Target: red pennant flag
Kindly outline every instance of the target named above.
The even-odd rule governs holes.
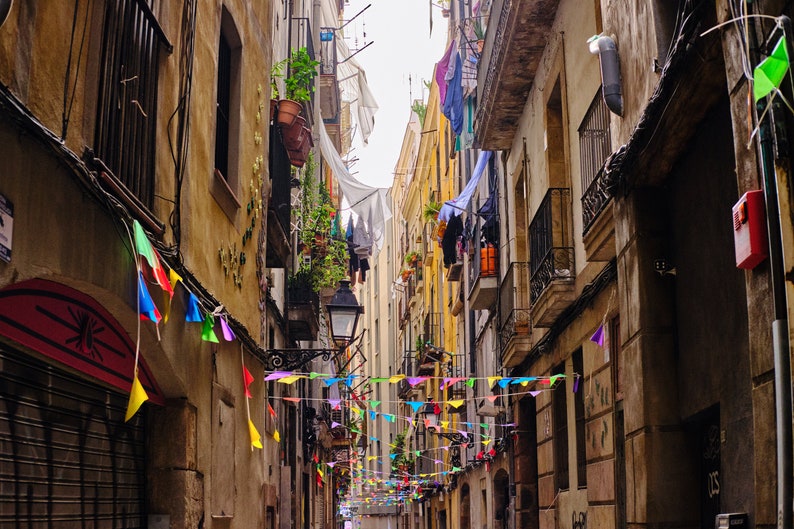
[[[252,399],[252,395],[249,387],[254,380],[254,378],[243,364],[243,379],[245,390],[245,396]]]
[[[269,413],[272,417],[276,417],[276,413],[275,411],[269,403],[268,404],[268,409]]]
[[[319,458],[317,454],[316,453],[313,455],[313,459],[314,463],[319,464]]]

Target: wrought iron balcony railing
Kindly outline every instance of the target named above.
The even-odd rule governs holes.
[[[530,281],[530,302],[534,303],[548,286],[555,280],[573,278],[575,273],[571,228],[571,217],[570,190],[566,188],[550,188],[537,211],[530,225],[530,250],[531,254],[530,267],[531,272]]]
[[[579,129],[580,157],[580,164],[582,187],[585,191],[582,197],[583,225],[583,234],[587,233],[594,221],[605,207],[611,198],[613,189],[605,180],[603,176],[603,166],[610,153],[610,123],[609,112],[599,90],[591,104],[585,116]]]
[[[530,262],[512,262],[509,267],[500,285],[499,306],[499,323],[501,347],[504,348],[511,338],[518,334],[527,334],[530,326]]]

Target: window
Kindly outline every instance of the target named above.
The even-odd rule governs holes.
[[[233,217],[240,205],[236,198],[239,193],[238,158],[239,133],[241,41],[230,13],[224,7],[222,11],[217,64],[216,108],[214,170],[214,184],[212,188],[213,195],[229,217]]]
[[[583,230],[585,234],[595,219],[609,201],[610,196],[602,181],[598,177],[605,162],[610,153],[610,120],[609,111],[599,90],[592,102],[579,128],[580,166],[582,190],[583,220]]]
[[[109,0],[104,3],[104,23],[100,64],[96,125],[94,143],[95,153],[112,172],[118,181],[146,208],[152,209],[154,198],[154,176],[158,83],[158,57],[160,50],[171,48],[152,11],[152,0]]]
[[[553,442],[554,464],[555,490],[569,490],[568,432],[566,392],[564,384],[559,384],[553,392],[552,397],[553,423]],[[564,363],[561,363],[552,370],[552,375],[565,374]]]

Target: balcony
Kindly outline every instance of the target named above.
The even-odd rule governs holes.
[[[473,310],[481,310],[490,309],[496,301],[498,290],[498,255],[496,246],[489,244],[477,248],[470,262],[471,280],[471,287],[469,295],[469,307]],[[478,240],[479,236],[476,234],[474,240]]]
[[[575,268],[571,229],[571,217],[570,190],[562,188],[550,188],[544,198],[530,225],[530,297],[532,321],[536,327],[550,327],[561,312],[573,302],[575,295],[574,288]]]
[[[517,124],[544,51],[549,30],[552,26],[560,0],[495,0],[493,4],[484,49],[481,55],[477,74],[478,82],[477,99],[479,103],[475,119],[475,133],[483,150],[509,150],[517,128]]]
[[[609,261],[616,255],[613,214],[613,203],[611,199],[614,191],[615,183],[606,179],[603,170],[605,162],[611,151],[610,142],[609,112],[599,90],[585,116],[579,129],[581,175],[582,179],[582,187],[585,191],[581,199],[583,216],[583,239],[587,261]]]
[[[320,31],[321,50],[320,51],[320,73],[318,79],[318,90],[319,94],[321,111],[323,118],[326,123],[338,123],[341,109],[339,87],[337,79],[337,73],[336,34],[333,28],[323,27]]]
[[[418,341],[421,341],[422,347],[417,351],[418,355],[418,360],[417,373],[421,376],[431,376],[435,374],[435,366],[442,360],[443,354],[443,349],[441,346],[441,313],[428,313],[425,317],[423,325],[423,332]]]
[[[267,219],[267,231],[266,268],[286,268],[291,254],[291,248],[289,239],[291,210],[291,165],[287,151],[282,142],[276,126],[270,126],[270,155],[269,164],[271,183],[271,196],[268,202]]]
[[[403,356],[403,361],[399,373],[405,375],[406,377],[410,377],[414,376],[415,370],[415,363],[416,351],[412,350],[405,350]],[[403,400],[411,400],[410,397],[414,388],[409,384],[407,380],[403,379],[398,382],[398,397]]]
[[[514,367],[520,364],[529,352],[531,344],[530,295],[530,263],[524,262],[512,262],[499,288],[499,329],[501,357],[503,366],[507,368]]]
[[[447,281],[459,281],[462,273],[464,261],[464,254],[460,247],[461,246],[456,246],[456,258],[455,262],[451,264],[447,267],[446,278]]]
[[[316,340],[319,330],[319,295],[312,290],[310,286],[301,284],[296,284],[288,286],[287,299],[287,309],[288,331],[290,340],[295,341],[311,341]]]

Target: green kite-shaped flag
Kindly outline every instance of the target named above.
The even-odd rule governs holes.
[[[771,55],[762,61],[754,70],[754,82],[753,89],[755,102],[757,102],[774,90],[778,89],[789,67],[789,57],[785,37],[781,37],[777,43]]]

